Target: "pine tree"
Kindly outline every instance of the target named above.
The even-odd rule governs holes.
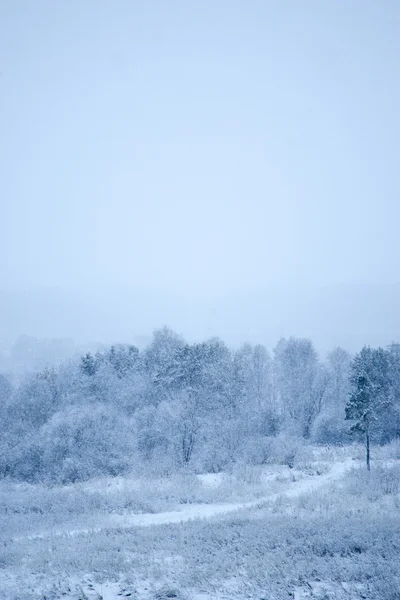
[[[376,349],[365,347],[357,354],[352,362],[350,372],[350,382],[352,389],[346,407],[346,419],[354,421],[349,432],[359,434],[364,438],[366,450],[366,459],[367,469],[370,470],[370,452],[371,438],[379,427],[379,419],[389,404],[389,381],[388,374],[389,364],[387,352],[380,348]]]
[[[81,358],[81,362],[80,367],[81,371],[86,375],[91,377],[95,375],[98,369],[98,362],[94,356],[89,352],[86,355]]]

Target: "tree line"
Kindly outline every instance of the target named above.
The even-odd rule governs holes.
[[[72,359],[57,367],[48,367],[27,376],[16,387],[0,374],[0,412],[3,433],[0,444],[0,474],[28,481],[71,482],[99,475],[116,475],[131,471],[156,469],[167,474],[184,467],[205,471],[219,471],[238,461],[260,465],[274,458],[290,461],[296,445],[303,440],[322,444],[343,444],[360,437],[366,442],[368,467],[371,443],[385,443],[400,436],[400,344],[393,344],[385,349],[364,348],[354,358],[341,348],[333,349],[324,361],[320,359],[310,340],[297,338],[281,339],[271,355],[263,345],[246,344],[236,350],[229,349],[220,339],[215,338],[199,343],[190,344],[167,327],[154,331],[151,343],[142,351],[132,345],[116,345],[96,353],[88,352],[78,360]]]

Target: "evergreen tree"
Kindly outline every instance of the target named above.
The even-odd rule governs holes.
[[[133,345],[126,346],[122,345],[113,345],[106,354],[105,357],[113,368],[118,378],[122,379],[127,376],[128,373],[139,370],[140,360],[139,350]]]
[[[345,409],[346,419],[354,421],[349,432],[359,434],[364,438],[366,449],[366,462],[368,470],[370,470],[370,450],[371,440],[379,429],[380,419],[389,405],[389,362],[387,352],[381,348],[375,349],[365,347],[355,357],[351,364],[350,375],[351,392]]]
[[[95,375],[99,366],[98,361],[89,351],[86,355],[81,358],[81,362],[80,367],[82,372],[86,375],[91,377]]]

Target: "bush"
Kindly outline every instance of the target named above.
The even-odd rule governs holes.
[[[378,453],[380,458],[396,460],[400,460],[400,439],[396,439],[391,442],[380,448]]]
[[[341,445],[349,442],[349,436],[348,432],[349,428],[349,424],[345,421],[343,417],[331,414],[320,414],[315,421],[311,430],[311,441],[317,444]]]
[[[272,440],[274,438],[263,436],[252,436],[245,441],[241,450],[241,460],[250,465],[256,466],[259,465],[263,465],[267,463],[271,454]]]
[[[365,495],[370,501],[375,501],[386,495],[397,495],[400,491],[400,465],[385,467],[379,465],[372,468],[370,472],[363,468],[353,469],[346,479],[346,486],[349,492],[354,495]]]
[[[100,404],[87,407],[70,407],[57,413],[30,439],[21,441],[13,453],[13,459],[9,466],[10,475],[26,481],[46,481],[56,483],[68,483],[85,480],[102,474],[111,475],[123,474],[129,469],[133,452],[131,431],[127,421],[109,407]]]
[[[275,438],[271,438],[270,441],[268,463],[272,464],[275,463],[282,464],[293,468],[295,463],[296,456],[302,448],[305,442],[300,438],[283,434],[281,434]]]

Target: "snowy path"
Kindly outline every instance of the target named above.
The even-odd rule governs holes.
[[[193,520],[207,519],[241,510],[257,507],[273,502],[280,497],[297,497],[303,494],[311,492],[342,477],[347,470],[354,466],[354,461],[350,459],[343,462],[335,463],[329,472],[325,474],[309,477],[295,483],[283,491],[260,498],[256,500],[242,503],[198,504],[186,505],[182,510],[169,512],[119,515],[108,515],[105,519],[103,515],[100,527],[69,529],[68,524],[48,531],[19,537],[13,539],[37,539],[58,536],[72,536],[80,534],[90,534],[109,529],[114,529],[151,526],[182,523]]]

